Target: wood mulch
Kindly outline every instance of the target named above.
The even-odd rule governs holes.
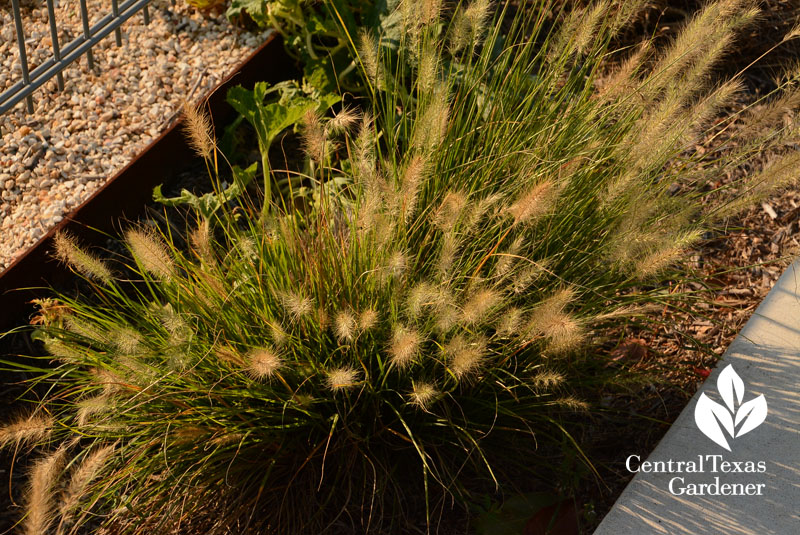
[[[780,192],[728,221],[691,252],[687,265],[698,277],[684,289],[704,292],[707,298],[687,311],[664,311],[660,327],[651,332],[628,327],[618,336],[619,343],[609,348],[611,362],[623,370],[646,372],[654,379],[608,401],[608,413],[594,429],[592,445],[587,453],[600,474],[577,498],[583,509],[582,533],[592,533],[632,477],[623,464],[628,454],[640,454],[643,458],[649,454],[701,385],[719,359],[786,268],[800,251],[800,192],[796,187]],[[741,36],[737,48],[720,67],[718,73],[721,78],[729,77],[739,72],[780,41],[781,37],[800,22],[800,4],[794,1],[769,0],[761,2],[762,14],[760,21]],[[746,91],[727,111],[735,113],[775,89],[780,69],[796,63],[800,53],[800,39],[783,44],[756,62],[744,75]],[[698,6],[698,2],[687,1],[658,1],[640,22],[632,39],[642,35],[669,36]],[[723,136],[714,137],[712,132],[694,148],[701,153],[721,153],[727,140],[735,133],[735,127]],[[741,169],[734,173],[719,177],[715,187],[732,183],[751,170]],[[772,155],[762,154],[755,163],[756,168]],[[794,120],[793,113],[787,110],[784,121]]]

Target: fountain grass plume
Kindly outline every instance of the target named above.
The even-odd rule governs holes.
[[[111,271],[103,261],[79,247],[75,238],[64,231],[58,231],[54,236],[55,256],[60,260],[85,276],[107,284],[111,283],[113,277]]]

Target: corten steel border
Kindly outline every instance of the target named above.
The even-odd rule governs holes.
[[[49,287],[65,283],[76,276],[52,257],[53,237],[57,230],[67,230],[79,238],[83,244],[102,244],[106,237],[101,233],[116,234],[120,226],[118,222],[142,214],[147,204],[152,201],[152,189],[163,182],[171,175],[188,165],[196,156],[185,140],[182,130],[182,119],[178,118],[142,152],[83,203],[66,215],[64,219],[10,265],[0,276],[0,334],[10,328],[26,324],[34,309],[29,300],[49,296]],[[225,96],[229,88],[238,85],[250,88],[258,81],[277,82],[297,76],[297,68],[294,61],[286,54],[282,40],[277,33],[272,33],[265,42],[207,95],[203,102],[207,102],[212,119],[218,131],[235,118],[235,111],[226,103]],[[4,343],[0,338],[0,355]]]

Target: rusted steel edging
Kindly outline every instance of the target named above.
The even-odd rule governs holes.
[[[182,129],[182,118],[177,118],[135,158],[85,201],[65,216],[63,220],[48,232],[0,274],[0,334],[12,327],[26,323],[33,310],[29,300],[49,295],[48,287],[63,283],[75,275],[51,257],[53,237],[58,230],[67,230],[88,244],[103,243],[103,232],[111,234],[116,232],[115,222],[140,215],[151,200],[153,188],[189,164],[196,156],[187,144]],[[212,119],[218,131],[234,119],[235,111],[226,103],[225,96],[228,89],[236,85],[251,87],[256,81],[279,82],[293,77],[298,73],[294,62],[285,52],[282,39],[273,32],[265,42],[207,95],[203,102],[207,102]],[[2,340],[0,340],[0,354],[2,354]]]

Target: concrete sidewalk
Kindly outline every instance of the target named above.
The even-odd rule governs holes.
[[[638,472],[596,531],[594,535],[647,535],[651,534],[688,535],[800,535],[800,261],[785,272],[731,345],[714,371],[652,453],[631,451],[625,456],[640,455],[629,460],[632,469],[641,468],[643,460],[664,462],[643,467],[662,471]],[[757,403],[746,405],[740,413],[735,410],[763,393],[768,411],[762,424],[734,439],[725,429],[725,419],[736,420],[736,433],[748,424],[747,411]],[[729,445],[730,451],[701,431],[696,423],[695,410],[702,393],[708,397],[700,406],[700,415],[707,415],[703,427]],[[719,381],[720,374],[730,364],[743,383],[731,379],[730,371]],[[698,469],[701,456],[703,461],[703,472],[690,472],[690,460]],[[702,411],[711,405],[715,406],[716,413]],[[752,495],[730,495],[736,491],[746,494],[749,489]],[[703,494],[690,495],[695,489]],[[754,416],[752,424],[761,419]]]

